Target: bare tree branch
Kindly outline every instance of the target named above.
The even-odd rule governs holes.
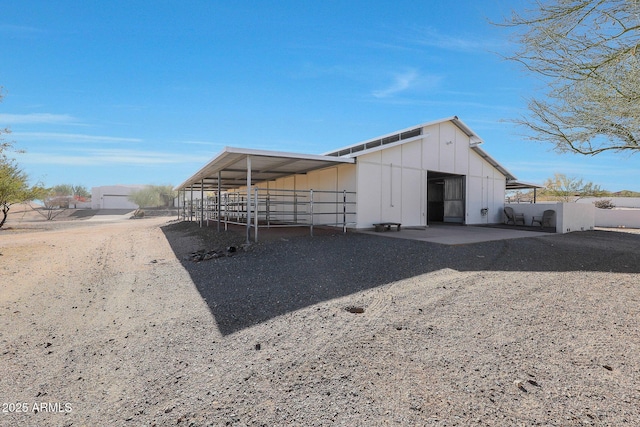
[[[525,69],[541,77],[546,84],[536,97],[529,100],[529,114],[513,121],[528,129],[527,136],[531,139],[549,142],[559,151],[568,151],[590,155],[608,151],[637,153],[640,149],[640,60],[637,55],[640,44],[640,0],[552,0],[535,2],[521,14],[514,12],[509,20],[500,25],[517,29],[516,40],[519,48],[509,59],[523,65]]]

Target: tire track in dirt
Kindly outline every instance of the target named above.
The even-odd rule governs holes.
[[[14,235],[11,244],[2,241],[3,261],[10,261],[13,268],[8,285],[3,284],[0,306],[3,329],[0,336],[3,346],[2,363],[5,373],[0,380],[0,389],[11,390],[11,395],[2,396],[8,401],[41,401],[70,402],[74,408],[74,420],[119,418],[112,408],[116,407],[132,413],[140,412],[140,402],[128,402],[130,397],[145,394],[149,373],[163,373],[163,362],[173,366],[175,361],[162,354],[163,334],[158,334],[159,325],[172,322],[176,311],[171,300],[165,299],[162,290],[171,292],[167,285],[175,287],[178,276],[179,287],[188,288],[190,283],[157,227],[164,219],[132,223],[101,225],[68,230]],[[180,367],[164,372],[169,375],[178,371]],[[56,242],[53,246],[43,242]]]

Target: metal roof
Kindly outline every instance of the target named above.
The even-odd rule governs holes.
[[[540,188],[544,188],[544,186],[520,181],[514,181],[508,181],[506,185],[506,190],[528,189],[532,188],[535,189]]]
[[[489,163],[502,173],[505,177],[508,182],[518,179],[482,149],[479,146],[471,144],[471,149],[473,150]]]
[[[482,149],[478,146],[485,142],[468,126],[456,116],[453,116],[425,123],[416,126],[351,145],[324,154],[334,156],[354,157],[410,142],[421,138],[425,136],[422,131],[426,127],[446,122],[451,122],[456,126],[470,138],[470,148],[502,173],[508,181],[515,181],[516,177],[497,161]]]
[[[225,147],[219,154],[197,172],[181,184],[175,187],[176,190],[189,189],[209,191],[214,191],[218,189],[218,179],[220,175],[220,188],[224,190],[246,186],[248,173],[248,157],[250,157],[251,167],[251,184],[267,181],[290,175],[307,173],[311,171],[339,164],[354,164],[356,159],[339,157],[250,149],[231,147]]]

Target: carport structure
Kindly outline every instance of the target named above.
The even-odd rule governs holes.
[[[215,220],[219,230],[221,224],[246,224],[247,242],[251,240],[251,227],[254,226],[254,240],[258,241],[258,229],[262,226],[271,227],[309,225],[312,234],[314,225],[342,225],[346,232],[347,217],[353,216],[354,192],[344,189],[340,191],[335,188],[314,190],[310,188],[306,189],[289,190],[270,188],[270,184],[284,177],[305,175],[310,172],[335,166],[355,163],[355,159],[330,156],[229,147],[225,147],[219,154],[192,176],[175,188],[181,193],[183,219],[197,218],[202,226],[205,221]],[[318,215],[335,214],[342,213],[342,223],[334,221],[329,224],[315,219]],[[332,209],[321,209],[314,212],[314,204],[332,204]],[[186,193],[190,193],[188,203]]]

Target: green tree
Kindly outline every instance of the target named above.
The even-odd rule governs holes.
[[[51,188],[43,201],[46,208],[68,208],[74,200],[86,201],[90,196],[89,191],[83,185],[59,184]]]
[[[56,208],[60,208],[65,209],[69,207],[69,203],[73,196],[73,186],[68,184],[60,184],[56,185],[49,189],[48,193],[44,199],[43,202],[46,208],[50,210]]]
[[[177,192],[173,190],[173,185],[164,185],[162,186],[154,186],[157,188],[163,207],[169,207],[173,206],[174,200],[177,196]]]
[[[85,200],[90,198],[91,197],[91,193],[85,186],[81,185],[76,185],[74,186],[73,187],[73,196],[77,199],[83,199]]]
[[[540,140],[553,144],[557,151],[592,155],[607,151],[637,153],[640,149],[640,45],[640,0],[561,0],[531,1],[530,8],[520,13],[515,13],[502,25],[515,28],[515,40],[519,48],[509,59],[516,61],[542,80],[547,86],[528,102],[529,115],[513,121],[531,130],[526,137],[532,140]]]
[[[46,189],[40,186],[28,186],[28,175],[22,171],[15,162],[4,158],[0,158],[0,206],[3,216],[0,220],[0,228],[5,224],[11,205],[42,198],[46,192]]]
[[[158,207],[166,207],[171,206],[176,195],[176,193],[171,185],[160,186],[154,185],[148,185],[141,189],[133,192],[129,195],[129,200],[136,204],[141,208]]]
[[[585,183],[583,179],[579,179],[575,177],[569,177],[563,174],[557,173],[553,177],[546,180],[544,184],[545,188],[542,191],[542,195],[551,197],[562,202],[575,202],[580,199],[586,197],[599,197],[609,194],[590,181]]]
[[[139,190],[134,191],[129,195],[128,199],[139,206],[139,208],[157,207],[160,203],[160,196],[158,191],[152,186],[146,186]]]

